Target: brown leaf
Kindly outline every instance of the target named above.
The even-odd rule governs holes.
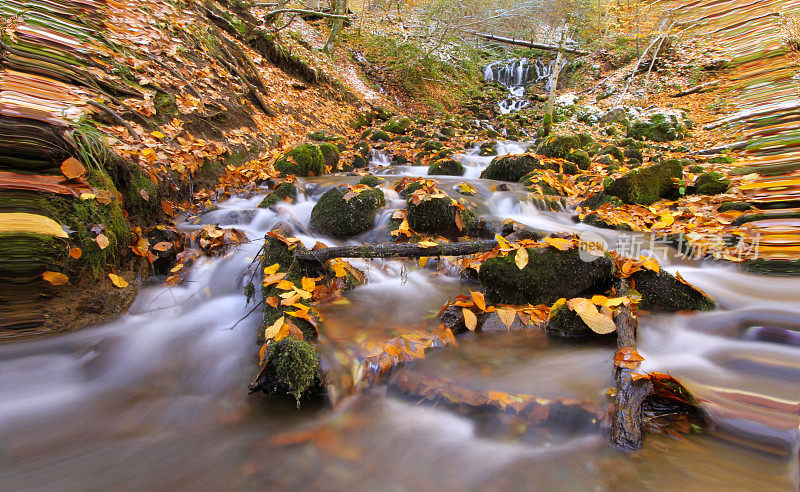
[[[49,271],[42,272],[43,279],[53,285],[62,285],[66,284],[69,280],[67,275],[61,273]]]
[[[156,243],[153,247],[154,250],[163,252],[173,247],[173,243],[168,241],[161,241],[163,242]]]
[[[457,210],[455,214],[455,223],[460,232],[463,230],[463,223],[460,211]]]
[[[72,157],[70,157],[63,162],[61,166],[61,170],[65,177],[69,179],[73,179],[78,178],[83,175],[86,171],[85,167],[76,159]]]
[[[174,216],[174,210],[171,204],[165,200],[161,200],[161,207],[164,212],[167,216],[172,217]]]
[[[641,361],[645,360],[638,352],[635,348],[627,347],[618,349],[614,357],[614,365],[622,367],[632,369],[639,365]]]
[[[73,258],[74,259],[79,259],[82,255],[82,251],[80,248],[76,247],[72,247],[69,251],[69,256]]]

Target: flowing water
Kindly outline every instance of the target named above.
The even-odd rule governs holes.
[[[794,490],[798,487],[798,418],[800,407],[800,308],[797,303],[800,280],[742,274],[734,266],[669,260],[664,264],[715,297],[722,308],[717,312],[692,315],[647,315],[640,322],[640,350],[646,359],[643,369],[671,373],[693,392],[717,428],[679,440],[650,434],[642,451],[631,456],[609,447],[605,427],[526,435],[459,416],[441,407],[422,406],[379,388],[346,399],[336,408],[304,406],[299,412],[292,403],[245,393],[248,382],[257,370],[255,335],[260,320],[257,313],[230,329],[250,309],[244,304],[242,275],[259,249],[258,239],[279,222],[293,224],[297,235],[310,247],[317,239],[307,232],[311,209],[319,195],[332,184],[357,181],[358,177],[329,176],[302,181],[307,196],[276,211],[256,208],[261,197],[229,199],[196,224],[183,224],[188,231],[210,222],[240,228],[254,241],[221,258],[199,258],[182,286],[162,287],[158,278],[146,285],[127,314],[109,323],[57,337],[0,346],[0,490],[284,489],[431,490],[440,488],[562,490],[615,490],[622,489],[697,490],[723,486],[730,490]],[[426,359],[402,368],[453,380],[477,390],[587,399],[606,405],[605,390],[611,386],[611,345],[559,342],[533,331],[462,335],[457,345],[430,351]],[[352,339],[382,339],[436,323],[430,318],[449,297],[469,290],[452,271],[396,261],[357,263],[367,269],[369,282],[348,294],[349,305],[322,308],[327,321],[320,340],[327,354],[353,353]],[[484,216],[513,219],[545,231],[595,231],[612,245],[620,243],[617,233],[572,223],[567,213],[538,211],[513,184],[508,192],[490,191],[494,183],[477,178],[492,158],[477,157],[477,148],[458,157],[468,170],[464,178],[437,177],[446,190],[466,180],[479,191],[475,201]],[[425,174],[426,167],[373,167],[383,181],[388,207],[377,219],[376,228],[349,242],[379,239],[393,210],[404,206],[390,185],[400,176]],[[500,152],[523,152],[527,144],[504,142]],[[286,434],[310,437],[292,445]]]
[[[484,80],[500,83],[509,90],[509,97],[499,103],[500,114],[507,114],[529,106],[530,102],[524,95],[526,86],[532,84],[543,84],[545,91],[550,91],[550,78],[555,66],[555,59],[546,63],[536,59],[519,58],[515,59],[499,60],[486,66],[484,70]]]

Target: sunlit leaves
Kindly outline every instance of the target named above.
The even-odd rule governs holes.
[[[129,285],[127,281],[125,279],[118,275],[113,273],[109,273],[108,276],[112,283],[114,285],[119,288],[123,288],[128,286]]]
[[[521,248],[517,250],[514,260],[517,266],[520,270],[524,269],[528,262],[529,258],[528,254],[527,249]]]
[[[590,300],[583,298],[574,298],[567,303],[580,317],[589,328],[596,333],[601,334],[607,334],[617,330],[612,318],[599,312],[594,304]]]
[[[42,273],[42,278],[49,283],[56,286],[62,285],[66,284],[69,280],[68,276],[64,274],[57,272],[50,271],[46,271]]]

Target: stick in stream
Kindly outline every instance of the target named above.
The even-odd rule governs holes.
[[[614,372],[616,387],[616,393],[614,401],[614,410],[612,416],[611,443],[616,447],[627,450],[634,450],[641,449],[643,440],[642,421],[642,404],[645,398],[652,392],[653,386],[649,379],[644,378],[633,381],[631,374],[631,369],[614,365]],[[616,315],[617,337],[617,344],[618,350],[628,348],[636,349],[636,333],[638,322],[630,306],[623,305],[621,311]],[[619,295],[626,295],[629,289],[628,281],[623,279],[618,286]]]
[[[704,92],[710,90],[714,88],[718,85],[718,81],[712,81],[710,82],[704,83],[693,87],[689,89],[670,95],[670,97],[675,98],[683,97],[689,95],[696,93]]]
[[[334,258],[382,258],[403,257],[412,258],[442,256],[461,256],[490,251],[499,244],[495,240],[485,240],[468,242],[442,244],[430,247],[422,247],[415,244],[385,244],[333,247],[316,250],[301,250],[294,253],[297,259],[318,261],[322,263]]]

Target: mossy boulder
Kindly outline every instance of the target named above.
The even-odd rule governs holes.
[[[721,173],[714,171],[701,173],[696,179],[694,185],[697,194],[704,195],[714,195],[724,193],[731,184],[731,180]]]
[[[545,181],[541,179],[539,171],[534,171],[520,178],[520,182],[532,193],[546,195],[556,195],[560,196],[564,194]]]
[[[474,212],[458,208],[450,197],[425,198],[417,204],[409,200],[407,205],[408,209],[408,214],[407,218],[410,228],[419,232],[454,237],[465,235],[475,226],[476,218]],[[458,227],[455,215],[459,213],[462,227]]]
[[[485,142],[480,144],[479,151],[479,156],[495,156],[498,154],[497,149],[497,141],[491,141]]]
[[[432,152],[436,152],[440,151],[444,149],[444,145],[442,142],[434,140],[426,140],[422,143],[421,148],[425,151]]]
[[[591,162],[589,155],[585,151],[581,150],[573,150],[567,158],[568,161],[576,165],[579,169],[584,170],[588,170],[590,166]]]
[[[277,203],[287,201],[294,201],[297,196],[297,190],[294,184],[289,182],[283,182],[269,192],[258,206],[260,208],[268,208]]]
[[[556,134],[546,137],[537,150],[537,153],[547,157],[562,158],[566,159],[572,150],[582,148],[579,138],[571,135],[560,135]]]
[[[489,299],[496,303],[521,304],[541,304],[550,305],[563,296],[567,299],[605,292],[610,287],[614,262],[605,256],[597,257],[592,261],[584,261],[576,248],[565,251],[550,247],[528,248],[528,264],[520,270],[515,262],[515,254],[490,258],[481,265],[479,277]]]
[[[524,176],[537,169],[542,169],[543,167],[539,159],[530,154],[521,154],[517,155],[510,155],[494,158],[488,167],[482,172],[480,177],[486,179],[490,179],[502,181],[517,182]]]
[[[580,207],[595,210],[599,208],[604,204],[609,203],[613,206],[618,207],[623,206],[623,202],[617,197],[608,195],[604,193],[598,193],[591,196],[582,201],[579,205]]]
[[[363,184],[375,188],[380,185],[381,181],[378,177],[371,175],[365,176],[358,181],[356,185]]]
[[[340,157],[340,153],[338,147],[331,143],[325,142],[321,142],[318,146],[323,156],[325,166],[330,166],[332,169],[337,170]]]
[[[442,175],[461,176],[464,174],[465,170],[462,164],[452,159],[439,159],[429,166],[428,175]]]
[[[665,311],[669,312],[694,310],[703,311],[714,310],[716,306],[714,300],[692,286],[682,282],[670,274],[662,270],[658,274],[649,270],[641,270],[631,275],[636,290],[641,294],[642,298],[639,305],[641,309],[652,311]]]
[[[339,149],[343,150],[345,148],[341,146],[345,144],[344,137],[322,130],[317,130],[317,131],[310,133],[307,138],[312,141],[319,142],[327,142],[335,144]]]
[[[721,213],[729,211],[747,211],[753,208],[751,204],[744,202],[730,202],[724,202],[719,206],[717,210]]]
[[[387,132],[381,129],[370,132],[368,136],[371,141],[376,142],[380,142],[382,141],[387,142],[392,141],[392,136]]]
[[[687,124],[676,112],[661,112],[657,111],[643,117],[632,122],[628,128],[627,137],[639,140],[649,140],[657,142],[667,142],[685,138],[687,133]]]
[[[581,148],[585,148],[594,143],[595,143],[595,139],[588,133],[581,133],[577,135]]]
[[[313,344],[303,341],[297,340],[291,337],[286,337],[276,342],[270,344],[265,354],[266,363],[260,374],[260,388],[266,393],[277,396],[290,395],[294,397],[299,405],[301,398],[305,396],[322,395],[325,391],[325,377],[320,365],[320,361]]]
[[[310,224],[313,230],[317,232],[339,238],[351,237],[367,230],[373,225],[377,210],[385,204],[383,192],[378,189],[372,188],[361,191],[348,200],[344,199],[349,190],[337,187],[329,190],[322,195],[312,210]]]
[[[599,151],[597,155],[601,156],[606,155],[610,155],[614,157],[614,158],[621,163],[624,162],[624,154],[622,150],[618,147],[613,145],[609,145],[604,147]]]
[[[317,144],[305,143],[294,148],[281,156],[274,164],[275,169],[285,175],[294,175],[303,177],[312,175],[318,176],[323,173],[325,162],[325,157]]]
[[[384,131],[400,135],[406,134],[410,130],[413,125],[412,120],[407,117],[403,116],[393,116],[388,122],[384,124],[382,128]]]
[[[638,168],[615,180],[605,188],[605,193],[619,198],[627,204],[634,204],[649,205],[668,195],[674,191],[675,187],[672,178],[681,178],[683,174],[683,168],[677,160],[666,160],[644,168]]]

